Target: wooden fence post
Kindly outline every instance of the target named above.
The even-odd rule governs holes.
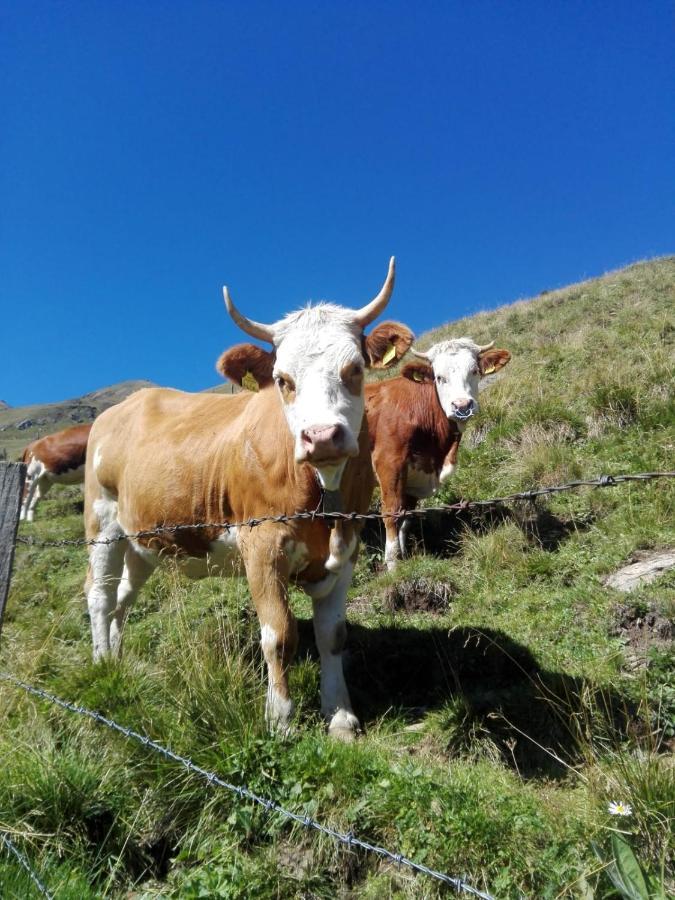
[[[26,466],[22,463],[0,463],[0,634],[1,632],[5,605],[9,589],[22,496],[26,473]]]

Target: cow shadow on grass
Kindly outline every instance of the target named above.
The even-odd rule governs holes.
[[[554,553],[570,534],[586,530],[593,524],[594,516],[587,514],[582,516],[566,517],[556,515],[542,503],[530,502],[520,502],[507,506],[498,506],[447,511],[430,511],[423,516],[413,517],[408,535],[408,544],[411,551],[417,550],[437,557],[446,558],[460,552],[462,538],[467,531],[478,535],[485,534],[503,524],[513,522],[520,528],[532,546]],[[385,536],[384,523],[380,520],[369,520],[365,524],[362,534],[362,541],[368,552],[382,556],[384,552]]]
[[[502,632],[488,629],[457,628],[449,632],[447,627],[418,628],[405,624],[370,627],[350,622],[348,648],[345,657],[345,672],[354,708],[366,729],[389,714],[410,725],[424,721],[429,714],[435,713],[434,735],[439,735],[448,757],[477,750],[499,756],[524,777],[563,777],[569,774],[569,767],[580,761],[591,732],[597,737],[604,732],[624,736],[636,721],[636,709],[612,688],[593,686],[586,680],[541,668],[529,650]],[[316,658],[311,620],[300,620],[300,655]]]

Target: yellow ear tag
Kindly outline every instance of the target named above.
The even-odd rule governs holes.
[[[241,381],[241,386],[247,390],[254,392],[259,392],[259,386],[258,382],[252,372],[247,371],[243,377]]]
[[[385,366],[389,363],[395,358],[396,354],[396,349],[393,343],[389,342],[385,353],[382,358],[382,365]]]
[[[495,366],[491,366],[490,368],[484,370],[483,373],[484,376],[487,375],[494,373],[496,371],[496,367]]]

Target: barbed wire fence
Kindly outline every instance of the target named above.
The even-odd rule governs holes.
[[[349,522],[383,521],[390,519],[422,518],[432,513],[448,513],[508,504],[520,501],[534,501],[539,497],[587,487],[601,488],[614,487],[627,482],[646,482],[658,479],[675,477],[675,471],[665,471],[632,474],[602,475],[595,479],[570,481],[566,483],[482,500],[460,500],[455,503],[390,512],[370,511],[366,513],[333,511],[325,512],[318,510],[254,517],[241,522],[233,523],[229,521],[164,524],[153,528],[130,533],[121,533],[109,538],[88,539],[84,538],[43,541],[23,536],[17,537],[17,543],[43,548],[107,545],[127,540],[138,540],[173,533],[210,529],[230,532],[244,528],[252,528],[265,524],[285,524],[293,521],[322,520],[330,522],[342,521]]]
[[[189,759],[165,747],[147,736],[121,725],[99,713],[63,700],[48,692],[28,684],[8,673],[0,672],[0,679],[9,682],[31,694],[69,711],[89,718],[98,723],[139,742],[144,746],[183,766],[190,772],[199,776],[209,784],[225,789],[237,795],[240,799],[251,801],[265,809],[269,813],[276,813],[307,828],[318,831],[351,848],[359,848],[447,884],[457,890],[485,900],[495,900],[490,895],[473,887],[462,878],[449,876],[412,860],[400,853],[396,853],[363,840],[351,831],[343,833],[322,824],[308,815],[301,815],[285,808],[274,800],[260,796],[245,786],[230,783],[197,765]]]
[[[0,831],[0,842],[7,850],[11,854],[15,857],[22,868],[27,872],[28,876],[35,885],[40,894],[49,900],[54,900],[54,896],[45,886],[36,874],[25,856],[16,846],[11,840],[6,832]]]
[[[455,503],[394,512],[323,512],[319,510],[255,517],[239,523],[225,522],[164,524],[155,528],[102,539],[65,539],[40,542],[32,537],[17,536],[18,516],[25,468],[20,464],[0,464],[0,629],[8,588],[15,543],[41,548],[88,546],[141,539],[189,530],[210,529],[230,531],[271,523],[282,524],[298,520],[317,520],[353,522],[423,517],[431,513],[455,512],[525,501],[534,501],[539,497],[587,487],[596,488],[613,487],[628,482],[644,483],[658,479],[675,477],[674,471],[603,475],[595,479],[570,481],[566,483],[482,500],[462,500]],[[206,780],[207,784],[228,790],[243,800],[248,800],[275,814],[326,835],[350,848],[358,848],[437,880],[463,893],[487,900],[495,900],[491,895],[472,886],[463,877],[451,876],[430,868],[403,855],[359,838],[351,831],[343,833],[326,826],[309,816],[295,813],[273,800],[260,796],[245,786],[231,784],[150,738],[93,711],[72,703],[22,681],[10,673],[0,672],[0,679],[73,713],[84,716],[131,739],[181,765],[188,771]],[[53,897],[32,869],[26,858],[11,841],[6,833],[0,831],[0,843],[14,855],[44,897]]]

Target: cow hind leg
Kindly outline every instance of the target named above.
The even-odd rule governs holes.
[[[352,740],[360,727],[359,722],[352,710],[350,698],[344,677],[342,655],[346,642],[346,619],[345,610],[347,590],[351,580],[353,565],[350,561],[343,568],[333,588],[325,597],[313,600],[313,620],[315,637],[320,656],[321,670],[321,703],[322,713],[329,723],[329,735],[344,740]]]
[[[129,611],[142,587],[155,568],[155,563],[146,558],[136,551],[132,546],[128,546],[125,553],[122,575],[117,588],[116,597],[116,605],[110,623],[110,650],[113,655],[120,657],[122,653],[122,640],[124,627]]]
[[[116,518],[117,504],[112,501],[98,500],[96,504],[101,504],[96,511],[101,527],[95,539],[102,542],[94,544],[90,547],[89,568],[85,587],[90,618],[93,647],[93,657],[95,662],[111,654],[111,623],[115,613],[117,602],[117,593],[123,571],[126,546],[126,541],[121,539],[123,531]]]
[[[43,498],[47,493],[51,484],[46,477],[36,474],[30,481],[25,499],[22,508],[21,517],[30,522],[34,521],[35,509],[39,500]]]

